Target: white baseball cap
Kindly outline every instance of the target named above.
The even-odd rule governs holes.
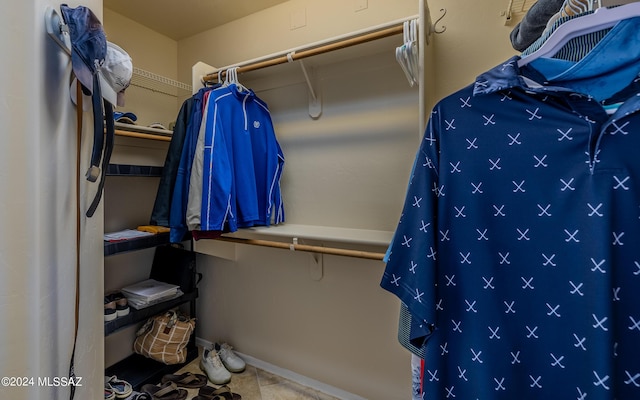
[[[132,60],[128,53],[114,43],[107,42],[107,50],[104,64],[98,71],[101,87],[103,97],[113,105],[123,107],[125,102],[125,90],[129,85],[131,81],[133,70]]]
[[[125,90],[129,85],[131,81],[133,71],[132,58],[121,48],[112,42],[107,42],[107,48],[105,60],[101,67],[98,70],[98,76],[100,80],[100,85],[102,97],[114,106],[124,106],[125,102]],[[76,78],[74,78],[70,88],[71,101],[76,105]],[[86,97],[87,101],[83,102],[85,112],[89,109],[91,101],[89,97]]]

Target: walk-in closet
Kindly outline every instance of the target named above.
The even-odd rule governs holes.
[[[4,54],[0,116],[6,129],[0,148],[0,220],[4,225],[0,249],[0,309],[6,320],[0,335],[0,399],[248,400],[295,399],[305,400],[532,399],[627,400],[640,398],[640,358],[635,345],[640,338],[639,283],[640,197],[635,186],[640,170],[634,149],[640,70],[640,2],[631,0],[235,0],[162,1],[90,0],[62,4],[46,0],[16,2],[0,16]]]
[[[426,118],[426,94],[434,89],[426,83],[425,74],[433,74],[428,60],[426,72],[422,61],[408,77],[396,58],[396,49],[403,45],[413,25],[415,59],[432,52],[434,37],[433,18],[426,3],[412,1],[389,8],[381,5],[283,3],[191,37],[182,38],[137,63],[140,68],[192,86],[193,94],[208,80],[215,83],[217,70],[224,76],[230,68],[237,67],[237,80],[267,104],[285,160],[281,184],[286,216],[285,224],[239,230],[223,240],[194,240],[198,271],[204,276],[198,286],[196,342],[204,348],[219,340],[233,344],[234,350],[258,367],[324,390],[337,397],[374,398],[374,391],[393,391],[386,382],[390,379],[409,385],[410,359],[396,342],[397,308],[395,301],[379,289],[383,255],[392,235],[415,150]],[[126,193],[135,189],[136,204],[127,207],[128,218],[149,217],[156,193],[143,185],[157,185],[157,178],[110,178],[105,193],[105,224],[116,230],[147,222],[143,220],[126,220],[122,211]],[[135,17],[119,13],[105,2],[105,30],[110,39],[128,48],[136,65],[135,49],[148,51],[151,37],[160,45],[167,38],[135,21]],[[169,124],[175,116],[153,110],[151,99],[173,100],[178,108],[190,94],[174,88],[175,98],[145,86],[149,81],[136,81],[127,90],[127,111],[148,119]],[[151,156],[168,143],[116,136],[115,164],[140,164],[141,157],[149,157],[145,163],[162,167],[165,158]],[[105,285],[109,291],[131,282],[113,282],[108,276],[115,271],[118,277],[135,281],[145,258],[153,257],[153,249],[105,257]],[[133,341],[136,332],[132,327],[107,337],[106,365],[116,362],[131,351],[120,343]],[[281,37],[258,43],[260,36],[268,30]],[[147,99],[141,111],[135,109],[137,96]],[[167,70],[171,63],[156,64],[172,55],[174,71]],[[374,389],[371,382],[380,382],[380,388]],[[418,27],[425,33],[418,41]],[[223,31],[229,39],[219,40]],[[390,315],[383,324],[381,315]],[[358,386],[372,393],[359,392]]]

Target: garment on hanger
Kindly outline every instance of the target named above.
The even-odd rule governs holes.
[[[267,105],[252,92],[233,83],[226,87],[212,92],[208,101],[207,109],[200,133],[192,175],[186,219],[189,230],[234,232],[239,228],[244,228],[258,225],[267,226],[273,223],[277,224],[284,221],[284,211],[280,190],[280,179],[284,163],[284,156],[277,140]],[[193,187],[195,182],[202,180],[201,191]],[[203,178],[192,179],[201,170]]]
[[[413,343],[425,346],[423,385],[426,399],[571,399],[575,398],[604,400],[640,398],[640,361],[636,344],[640,336],[640,250],[633,244],[640,242],[640,165],[637,158],[640,136],[631,134],[640,128],[640,90],[634,80],[619,93],[622,106],[611,116],[591,95],[556,85],[546,85],[532,66],[520,69],[517,56],[479,76],[475,83],[443,99],[434,108],[414,164],[404,206],[403,213],[386,256],[387,265],[380,286],[396,295],[407,307],[413,319],[428,330],[423,337],[412,337]]]
[[[585,57],[607,34],[611,28],[607,28],[589,34],[576,37],[563,46],[554,56],[554,58],[571,61],[578,61]],[[551,23],[547,27],[538,39],[534,41],[531,45],[522,51],[521,56],[524,57],[528,56],[540,49],[543,45],[555,31],[558,27],[567,22],[585,15],[593,13],[590,11],[583,14],[564,16],[556,19]]]
[[[172,195],[178,173],[178,169],[183,148],[187,134],[189,121],[193,121],[195,117],[194,112],[201,113],[199,109],[202,99],[203,93],[208,91],[212,88],[202,88],[193,96],[184,101],[177,116],[167,154],[165,160],[155,201],[150,220],[150,224],[160,226],[169,227],[169,216]]]
[[[193,97],[192,113],[188,121],[183,145],[180,153],[179,164],[176,173],[175,183],[173,189],[170,194],[171,200],[169,208],[170,241],[176,243],[183,241],[188,231],[185,220],[188,191],[190,182],[192,162],[195,152],[196,144],[202,120],[203,112],[203,108],[206,98],[211,91],[211,88],[202,88]]]
[[[555,85],[570,88],[577,92],[588,94],[599,101],[604,101],[628,86],[640,73],[640,17],[623,20],[618,23],[583,57],[577,61],[564,60],[559,58],[541,57],[530,61],[528,65],[532,67],[544,77],[547,85]]]
[[[189,184],[188,188],[185,218],[186,226],[189,231],[198,231],[201,229],[200,220],[202,201],[203,171],[204,165],[204,139],[206,135],[206,128],[208,123],[214,120],[209,119],[209,102],[212,97],[212,93],[214,99],[221,95],[230,93],[228,86],[223,84],[213,92],[207,93],[203,106],[203,114],[195,146],[195,150],[191,164]],[[219,235],[223,230],[218,230]]]
[[[168,154],[151,221],[160,221],[168,215],[171,243],[184,240],[186,233],[192,231],[194,239],[218,237],[222,232],[230,232],[250,226],[275,224],[284,222],[284,209],[280,187],[280,180],[284,163],[284,156],[277,141],[267,105],[250,90],[239,90],[239,86],[233,83],[209,88],[203,88],[184,105],[181,114],[188,115],[181,147],[178,142]],[[175,157],[180,150],[180,157]],[[174,164],[179,160],[177,168]]]
[[[574,20],[562,18],[564,22],[550,24],[552,29],[547,29],[548,33],[543,34],[545,40],[540,40],[535,43],[523,53],[524,59],[519,62],[521,66],[539,57],[551,57],[564,59],[572,61],[578,61],[587,53],[598,44],[603,34],[608,36],[608,31],[622,21],[629,19],[640,17],[640,3],[636,0],[588,0],[567,0],[568,3],[577,3],[583,5],[577,9],[587,9],[587,11],[580,13],[565,12],[566,6],[559,15],[576,16]],[[583,3],[589,3],[586,7]]]
[[[563,6],[564,0],[538,0],[532,5],[523,18],[513,29],[510,34],[510,37],[513,48],[518,51],[523,51],[538,39],[545,30],[549,21]]]

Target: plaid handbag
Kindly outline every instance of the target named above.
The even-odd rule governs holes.
[[[195,328],[195,319],[186,316],[174,310],[162,314],[156,315],[148,320],[136,333],[137,336],[134,342],[134,352],[165,364],[178,364],[186,362],[187,351],[186,347],[189,341],[191,335]]]

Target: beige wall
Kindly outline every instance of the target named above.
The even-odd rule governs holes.
[[[177,42],[109,9],[104,9],[104,23],[107,39],[123,48],[132,58],[134,67],[171,79],[177,79],[177,68],[178,46]],[[144,126],[157,122],[162,123],[166,128],[170,122],[174,121],[183,99],[184,93],[174,93],[168,88],[161,87],[160,89],[167,89],[172,95],[152,90],[153,86],[134,75],[131,86],[127,89],[125,98],[126,102],[124,107],[118,107],[116,111],[130,111],[135,113],[139,119],[137,123]]]
[[[408,399],[410,395],[410,354],[396,342],[399,301],[378,286],[385,265],[381,262],[324,255],[322,279],[309,272],[316,262],[310,254],[271,249],[237,246],[234,260],[204,255],[198,257],[199,270],[205,275],[200,287],[198,336],[207,341],[226,340],[243,353],[354,394],[354,398],[381,399]],[[387,50],[360,57],[345,57],[323,66],[309,58],[315,86],[323,95],[323,111],[320,119],[309,118],[307,92],[300,70],[295,66],[284,66],[239,77],[269,104],[279,140],[287,158],[283,180],[288,223],[335,226],[392,232],[397,222],[419,137],[417,90],[409,87],[392,54]],[[216,66],[225,66],[418,13],[416,0],[369,0],[367,10],[355,12],[351,1],[315,1],[293,0],[177,43],[176,64],[177,80],[191,82],[191,66],[200,61]],[[440,8],[447,7],[447,14],[437,28],[447,27],[445,33],[431,36],[429,76],[425,84],[430,95],[429,104],[472,82],[475,76],[514,54],[507,37],[512,26],[505,26],[502,14],[508,1],[429,0],[433,21],[440,16]],[[304,12],[307,26],[290,30],[291,16]],[[136,55],[133,62],[142,66],[153,54]],[[123,44],[131,39],[125,26],[120,32]],[[372,247],[365,250],[383,252],[385,247]],[[121,18],[106,12],[107,21]],[[324,243],[328,245],[352,247],[346,243]],[[147,69],[159,72],[150,62]]]
[[[505,18],[502,14],[507,8],[509,0],[486,0],[480,1],[458,0],[429,0],[433,22],[441,15],[440,9],[447,9],[445,17],[436,28],[440,31],[443,27],[447,28],[443,34],[435,35],[434,46],[434,72],[433,83],[435,87],[435,101],[473,82],[476,76],[516,54],[509,41],[509,34],[513,27],[514,21],[509,25],[505,25]]]

